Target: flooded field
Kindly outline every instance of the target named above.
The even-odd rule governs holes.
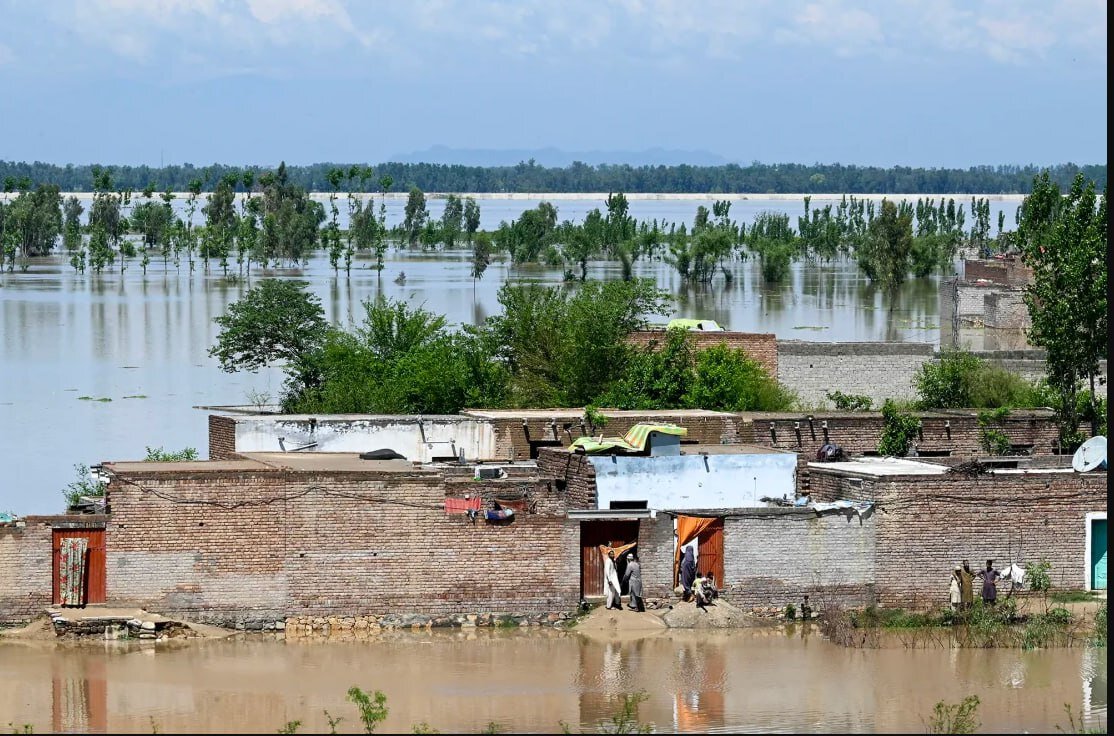
[[[278,400],[282,390],[282,374],[274,369],[255,374],[224,374],[207,354],[217,332],[212,320],[243,294],[249,284],[225,279],[216,265],[210,274],[153,261],[145,275],[134,260],[125,272],[77,275],[62,255],[32,260],[27,272],[0,273],[0,419],[9,430],[0,446],[0,460],[8,470],[7,483],[0,484],[0,510],[24,514],[61,512],[61,489],[74,478],[72,464],[143,458],[146,446],[179,449],[192,445],[204,456],[207,446],[205,413],[192,407]],[[711,287],[682,282],[672,267],[659,261],[635,263],[636,275],[652,278],[676,297],[676,316],[711,318],[734,330],[776,333],[779,338],[827,341],[912,341],[939,344],[938,278],[909,281],[892,297],[870,285],[853,262],[795,263],[789,281],[773,287],[762,282],[754,259],[727,264],[736,277],[726,286],[720,276]],[[381,294],[446,314],[452,323],[477,323],[498,312],[498,288],[508,280],[561,284],[562,269],[494,262],[478,283],[470,277],[469,253],[461,250],[435,253],[392,252],[381,276],[371,269],[367,258],[356,258],[350,278],[335,277],[326,257],[318,253],[305,267],[262,274],[308,280],[333,322],[346,323],[359,313],[361,301]],[[641,218],[690,220],[701,199],[631,201],[632,214]],[[743,222],[765,208],[796,213],[800,200],[736,200],[731,214]],[[488,228],[534,204],[524,199],[482,200]],[[599,200],[558,200],[561,218],[582,215]],[[620,278],[617,262],[591,263],[590,278]],[[996,201],[994,207],[1016,208],[1016,202]]]
[[[364,641],[331,642],[255,640],[198,641],[168,644],[113,642],[67,645],[50,642],[0,643],[0,723],[31,724],[36,731],[147,732],[273,732],[289,721],[300,720],[307,732],[328,732],[325,710],[342,720],[340,732],[360,731],[356,709],[343,697],[351,685],[385,692],[390,713],[381,731],[406,732],[423,721],[445,733],[478,731],[494,720],[509,732],[556,732],[562,721],[579,730],[595,731],[598,722],[615,714],[624,694],[645,690],[649,698],[639,706],[639,720],[660,732],[922,732],[935,702],[979,695],[981,732],[1054,732],[1057,726],[1068,729],[1065,702],[1091,726],[1107,725],[1107,650],[1080,647],[1027,652],[1017,650],[845,649],[829,644],[810,626],[786,630],[766,629],[719,632],[676,631],[619,641],[551,631],[492,631],[390,634]]]

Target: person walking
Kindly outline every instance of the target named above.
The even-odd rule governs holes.
[[[683,591],[683,595],[682,600],[689,601],[693,593],[693,588],[696,578],[696,565],[692,546],[686,546],[684,551],[680,566],[680,580]]]
[[[950,602],[953,612],[958,612],[962,605],[962,584],[961,580],[962,572],[962,568],[957,565],[954,569],[950,580],[949,591]]]
[[[633,553],[628,553],[626,569],[624,575],[623,580],[628,586],[629,599],[628,608],[635,611],[644,612],[645,610],[643,595],[643,589],[640,565],[636,557]]]
[[[606,594],[606,608],[622,610],[620,580],[615,566],[614,553],[611,549],[603,556],[604,574],[604,582]]]
[[[986,569],[977,574],[982,580],[982,589],[981,594],[984,605],[992,606],[996,605],[996,597],[997,593],[996,588],[997,581],[1001,576],[1000,572],[993,567],[993,559],[988,559],[986,563]]]

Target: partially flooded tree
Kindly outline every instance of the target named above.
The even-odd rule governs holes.
[[[308,291],[306,282],[266,279],[247,292],[242,299],[229,305],[227,312],[214,320],[221,328],[215,345],[210,348],[209,355],[218,359],[221,369],[227,372],[254,371],[273,364],[295,365],[320,344],[328,330],[320,300]]]
[[[409,194],[404,210],[404,219],[402,225],[402,230],[410,246],[416,245],[423,230],[429,215],[426,205],[426,199],[424,194],[418,187],[412,187]]]

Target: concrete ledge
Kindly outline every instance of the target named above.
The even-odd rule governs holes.
[[[930,343],[894,342],[817,342],[793,340],[778,340],[778,355],[827,356],[895,356],[900,355],[932,357],[935,351],[934,345]]]

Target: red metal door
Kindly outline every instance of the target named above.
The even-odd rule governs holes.
[[[618,546],[638,541],[639,524],[637,520],[629,521],[586,521],[581,523],[581,598],[604,595],[603,560],[598,545]]]
[[[88,549],[85,563],[84,600],[85,604],[102,603],[106,602],[106,564],[105,531],[101,529],[55,529],[53,533],[52,552],[53,562],[52,573],[52,600],[54,604],[60,603],[59,577],[61,540],[68,538],[87,538]]]
[[[697,559],[697,567],[699,572],[706,574],[711,571],[714,576],[716,587],[721,589],[724,584],[724,554],[723,541],[724,521],[721,517],[702,532],[698,538]]]

